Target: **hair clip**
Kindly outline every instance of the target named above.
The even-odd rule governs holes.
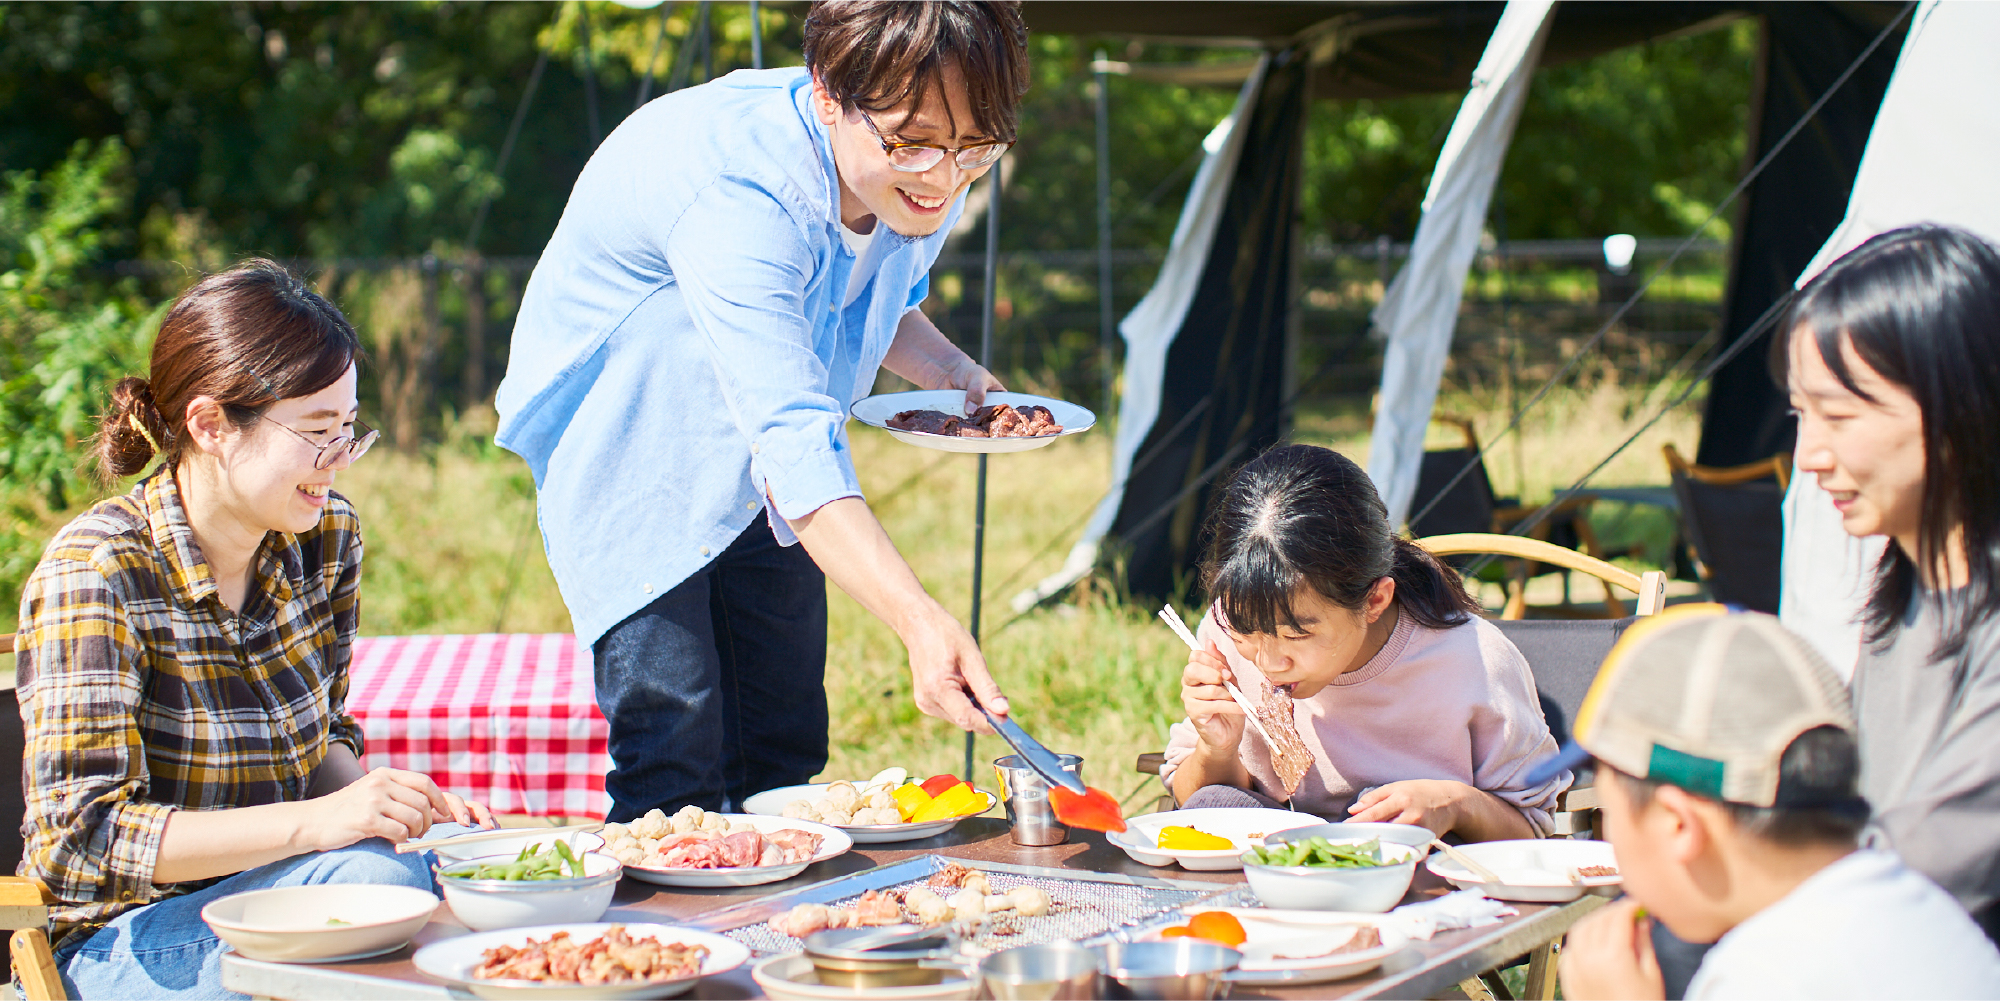
[[[165,450],[147,429],[141,421],[136,413],[129,413],[127,419],[128,424],[145,439],[156,455],[164,455]]]

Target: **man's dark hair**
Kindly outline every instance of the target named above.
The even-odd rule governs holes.
[[[1013,142],[1017,134],[1019,102],[1030,84],[1026,32],[1017,3],[1001,0],[821,0],[810,7],[803,30],[803,53],[806,66],[844,110],[859,109],[873,113],[920,108],[933,88],[942,89],[946,71],[955,65],[963,76],[977,133],[988,140]],[[885,130],[894,131],[902,123],[880,122]]]
[[[1780,775],[1774,806],[1761,808],[1721,800],[1732,821],[1744,832],[1785,847],[1833,845],[1853,846],[1868,818],[1868,805],[1858,792],[1859,754],[1852,732],[1835,726],[1819,726],[1801,733],[1786,749],[1780,761]],[[1643,809],[1661,786],[1671,784],[1632,776],[1621,771],[1617,774],[1634,810]]]

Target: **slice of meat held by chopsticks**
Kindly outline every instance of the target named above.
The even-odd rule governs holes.
[[[1261,699],[1253,700],[1225,678],[1224,685],[1234,700],[1246,713],[1246,720],[1264,740],[1270,750],[1272,764],[1289,802],[1313,766],[1312,755],[1297,731],[1293,701],[1287,693],[1261,681]],[[1194,652],[1203,649],[1171,604],[1160,609],[1159,616]]]

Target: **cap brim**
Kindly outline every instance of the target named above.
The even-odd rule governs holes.
[[[1592,759],[1591,753],[1572,740],[1564,745],[1556,754],[1533,767],[1528,773],[1524,781],[1530,787],[1548,782],[1565,770],[1573,772]]]

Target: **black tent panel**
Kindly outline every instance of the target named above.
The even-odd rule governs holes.
[[[1757,179],[1746,194],[1724,313],[1721,344],[1731,344],[1786,292],[1844,218],[1853,180],[1902,45],[1900,32],[1877,48]],[[1755,113],[1756,161],[1765,155],[1897,15],[1900,7],[1888,3],[1772,3],[1765,6],[1762,105]],[[1732,467],[1792,449],[1797,428],[1769,364],[1774,328],[1716,372],[1710,384],[1697,459],[1703,465]]]
[[[1291,296],[1292,223],[1299,191],[1308,70],[1298,49],[1276,53],[1246,123],[1242,154],[1228,188],[1210,253],[1185,319],[1167,354],[1159,417],[1141,445],[1111,532],[1127,555],[1127,580],[1134,594],[1165,596],[1189,579],[1199,556],[1198,531],[1219,471],[1249,459],[1280,440],[1285,431],[1280,410],[1285,373],[1286,314]],[[1181,420],[1198,407],[1196,418]]]

